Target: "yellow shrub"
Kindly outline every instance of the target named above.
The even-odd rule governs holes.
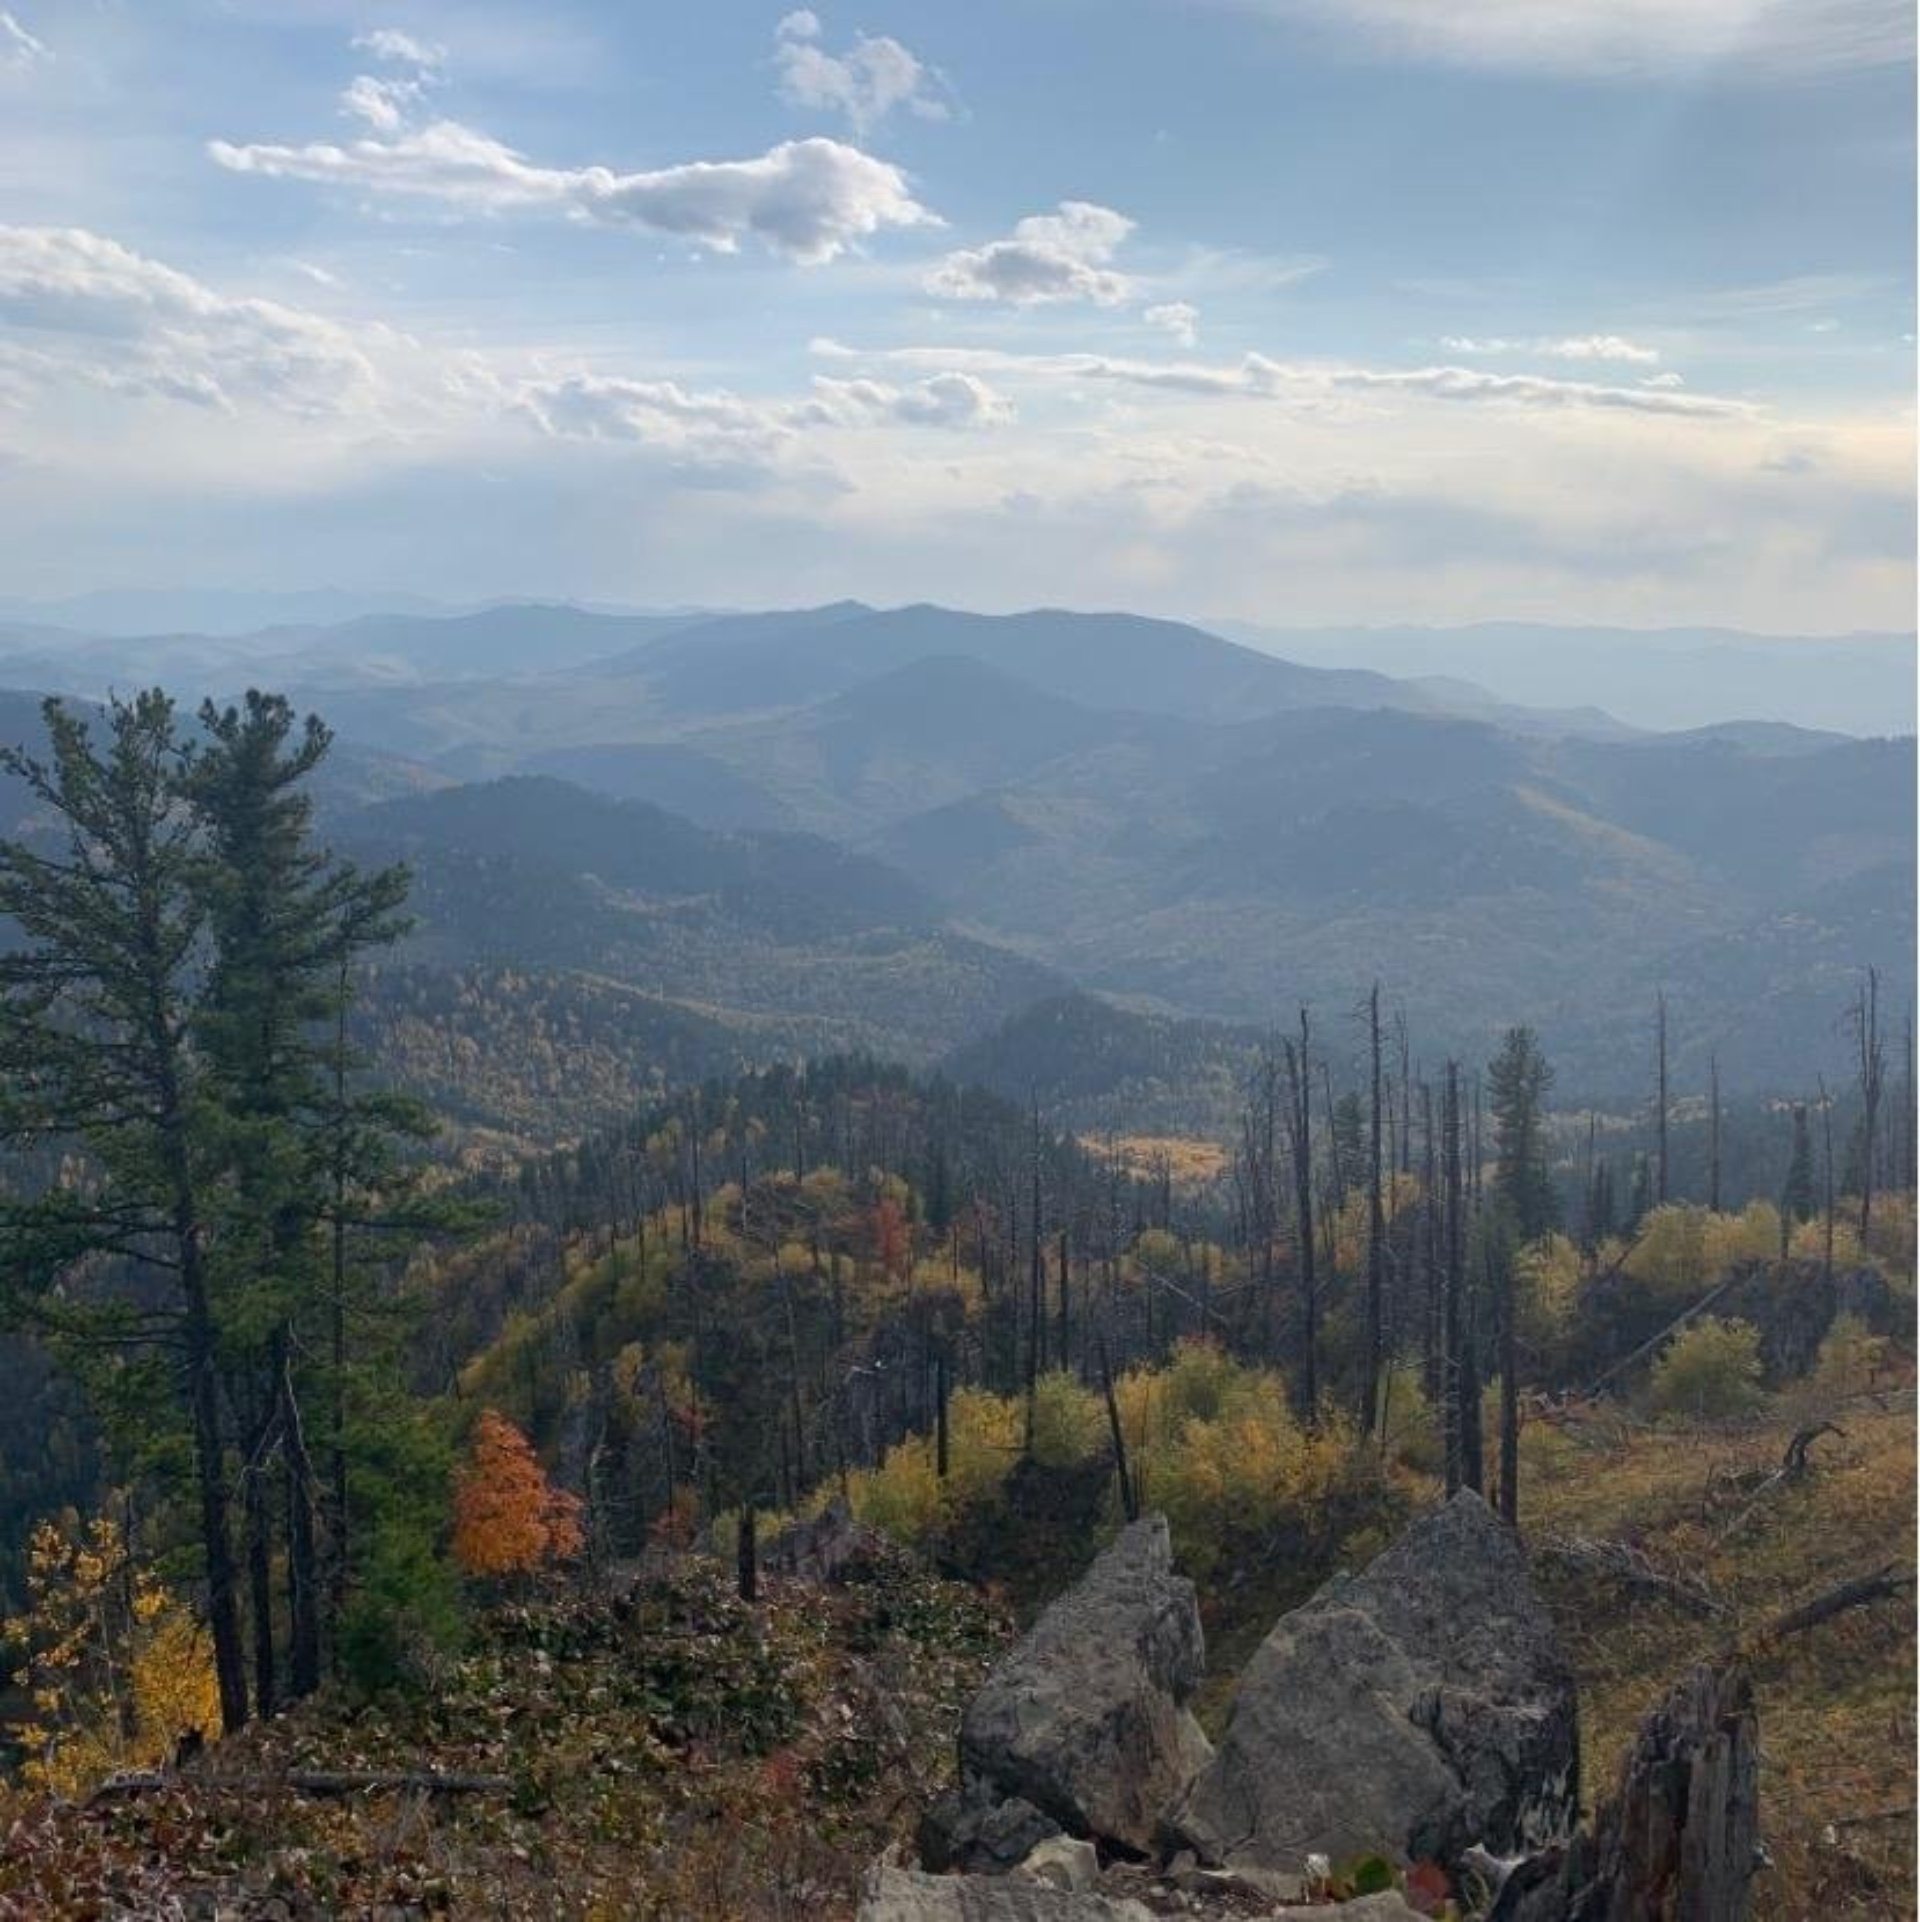
[[[1566,1235],[1554,1234],[1521,1248],[1516,1259],[1517,1331],[1522,1345],[1531,1353],[1556,1349],[1573,1327],[1578,1298],[1587,1268],[1578,1246]]]
[[[1687,1204],[1668,1204],[1652,1210],[1643,1222],[1639,1239],[1624,1263],[1625,1272],[1677,1301],[1704,1291],[1713,1278],[1708,1261],[1707,1210]]]
[[[1868,1239],[1868,1251],[1878,1259],[1896,1283],[1909,1284],[1915,1271],[1916,1259],[1915,1196],[1911,1191],[1877,1196],[1874,1201]]]
[[[1836,1400],[1870,1389],[1885,1363],[1888,1345],[1886,1338],[1873,1334],[1859,1317],[1846,1312],[1835,1318],[1821,1344],[1810,1385],[1814,1395],[1821,1400]]]
[[[135,1562],[117,1522],[100,1516],[86,1525],[41,1521],[30,1537],[27,1613],[4,1623],[4,1638],[26,1652],[15,1680],[24,1692],[28,1713],[7,1732],[22,1755],[21,1777],[28,1787],[79,1797],[117,1770],[154,1767],[168,1760],[180,1735],[194,1729],[213,1739],[220,1727],[218,1694],[207,1640],[196,1618],[152,1573]]]
[[[1778,1208],[1769,1200],[1756,1199],[1738,1214],[1708,1214],[1704,1229],[1708,1272],[1716,1279],[1743,1262],[1771,1262],[1778,1258],[1780,1239],[1780,1218]]]
[[[1051,1467],[1070,1466],[1087,1460],[1108,1442],[1108,1422],[1100,1397],[1085,1388],[1071,1374],[1056,1372],[1042,1376],[1036,1385],[1034,1417],[1033,1453],[1040,1464]]]
[[[1826,1224],[1823,1212],[1795,1228],[1789,1252],[1797,1259],[1816,1262],[1824,1260],[1826,1247]],[[1862,1258],[1855,1222],[1843,1212],[1838,1212],[1834,1225],[1833,1258],[1836,1268],[1859,1266]]]

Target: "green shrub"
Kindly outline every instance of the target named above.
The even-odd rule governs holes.
[[[1725,1418],[1747,1412],[1761,1402],[1759,1330],[1747,1321],[1704,1318],[1671,1340],[1654,1365],[1648,1396],[1649,1409],[1657,1416],[1703,1419]]]

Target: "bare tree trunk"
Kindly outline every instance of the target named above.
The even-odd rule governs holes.
[[[270,1404],[250,1436],[248,1459],[243,1470],[243,1504],[254,1659],[254,1696],[256,1713],[263,1718],[272,1716],[279,1707],[272,1588],[271,1522],[267,1486],[267,1467],[273,1443],[274,1416]]]
[[[1818,1083],[1823,1126],[1824,1162],[1824,1270],[1827,1280],[1831,1281],[1834,1268],[1836,1209],[1837,1205],[1832,1120],[1832,1102],[1822,1077]]]
[[[738,1511],[737,1544],[737,1592],[742,1602],[753,1603],[758,1597],[757,1514],[754,1499],[750,1496],[742,1501]]]
[[[279,1421],[286,1465],[290,1700],[303,1700],[319,1688],[321,1664],[320,1589],[315,1533],[317,1483],[292,1380],[291,1361],[283,1346],[280,1356],[280,1390]]]
[[[1657,1042],[1657,1135],[1656,1205],[1664,1205],[1670,1196],[1669,1127],[1670,1104],[1669,1094],[1667,1001],[1663,990],[1657,997],[1656,1010]]]
[[[1139,1518],[1139,1492],[1129,1465],[1124,1433],[1115,1390],[1106,1332],[1103,1325],[1098,1338],[1099,1362],[1104,1399],[1107,1412],[1124,1517],[1130,1523]]]
[[[1301,1416],[1310,1425],[1317,1423],[1319,1406],[1318,1352],[1318,1287],[1314,1233],[1311,1115],[1312,1096],[1309,1017],[1305,1007],[1300,1008],[1300,1035],[1297,1054],[1292,1040],[1285,1044],[1290,1096],[1289,1134],[1295,1185],[1303,1323],[1299,1395]]]
[[[1463,1334],[1461,1316],[1463,1233],[1462,1155],[1460,1094],[1457,1064],[1450,1060],[1446,1065],[1442,1104],[1442,1178],[1444,1186],[1444,1267],[1441,1342],[1442,1417],[1445,1444],[1445,1486],[1449,1497],[1462,1487],[1465,1479],[1466,1455],[1463,1419],[1462,1368]]]
[[[1721,1129],[1721,1102],[1717,1050],[1709,1057],[1710,1102],[1709,1135],[1708,1206],[1711,1213],[1720,1213],[1722,1204]]]
[[[1870,1225],[1875,1176],[1874,1167],[1880,1109],[1884,1080],[1884,1050],[1879,1027],[1877,969],[1867,968],[1866,982],[1856,1002],[1855,1019],[1862,1111],[1861,1191],[1858,1224],[1863,1250]]]
[[[1057,1365],[1064,1370],[1071,1365],[1070,1324],[1071,1278],[1069,1237],[1068,1229],[1063,1225],[1058,1232],[1057,1249],[1057,1311],[1058,1317],[1056,1335]]]
[[[1383,1361],[1383,1313],[1386,1236],[1383,1191],[1383,1089],[1379,983],[1373,983],[1368,1002],[1371,1082],[1369,1150],[1369,1221],[1365,1345],[1361,1409],[1363,1434],[1372,1434],[1378,1419],[1379,1380]]]
[[[1496,1280],[1500,1321],[1501,1411],[1500,1432],[1500,1516],[1511,1527],[1519,1527],[1519,1449],[1520,1431],[1517,1334],[1517,1292],[1513,1252],[1502,1241]]]
[[[949,1403],[949,1362],[943,1345],[936,1358],[935,1367],[935,1463],[937,1479],[947,1480],[950,1470]]]
[[[1430,1404],[1444,1421],[1444,1326],[1439,1169],[1432,1087],[1423,1081],[1421,1092],[1423,1119],[1423,1195],[1420,1221],[1425,1313],[1423,1384]]]

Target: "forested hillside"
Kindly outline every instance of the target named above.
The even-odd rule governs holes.
[[[1607,1583],[1746,1639],[1843,1588],[1832,1645],[1755,1657],[1764,1709],[1847,1757],[1853,1781],[1891,1805],[1911,1781],[1889,1729],[1906,1685],[1884,1607],[1905,1585],[1916,1127],[1911,1017],[1878,969],[1853,965],[1887,840],[1873,808],[1728,767],[1726,815],[1782,837],[1775,865],[1857,862],[1858,912],[1796,983],[1824,1069],[1765,1088],[1733,1075],[1659,985],[1616,1026],[1584,1013],[1630,1100],[1564,1094],[1557,1034],[1500,1014],[1501,973],[1437,1026],[1368,968],[1232,1027],[1071,992],[1041,965],[955,931],[903,870],[809,833],[711,826],[544,776],[414,784],[268,695],[185,719],[160,695],[35,717],[44,748],[9,754],[0,865],[2,1369],[17,1417],[1,1429],[10,1842],[0,1901],[57,1888],[62,1913],[159,1912],[180,1901],[457,1911],[510,1886],[514,1914],[850,1915],[864,1865],[942,1803],[957,1716],[1007,1638],[1138,1515],[1161,1514],[1214,1651],[1198,1704],[1217,1733],[1231,1674],[1274,1620],[1455,1491],[1479,1491],[1526,1540],[1578,1667],[1605,1770],[1701,1631],[1624,1633]],[[1265,762],[1134,773],[1201,886],[1268,873],[1326,907],[1348,884],[1271,826],[1360,752],[1392,829],[1350,850],[1374,888],[1423,902],[1517,867],[1550,894],[1575,836],[1596,901],[1634,874],[1700,892],[1696,858],[1534,789],[1544,750],[1458,722],[1358,713],[1271,722],[1302,751]],[[1884,1837],[1821,1841],[1846,1796],[1827,1779],[1782,1765],[1764,1788],[1791,1898],[1868,1916],[1911,1886]],[[1631,811],[1604,761],[1554,763],[1590,804]],[[1901,750],[1859,745],[1842,751],[1897,789]],[[1683,1497],[1704,1449],[1720,1464],[1701,1520]],[[1763,878],[1734,851],[1713,884],[1734,900]],[[1470,836],[1408,837],[1428,801]],[[1818,1552],[1816,1494],[1846,1517]],[[1114,872],[1150,853],[1128,836],[1104,857]],[[420,1844],[378,1839],[410,1807]]]
[[[528,974],[611,981],[735,1027],[927,1063],[1074,986],[1171,1019],[1258,1028],[1300,998],[1331,1008],[1377,972],[1437,1049],[1482,1055],[1514,1019],[1552,1033],[1567,1088],[1616,1106],[1637,1094],[1609,1040],[1670,991],[1676,1056],[1698,1078],[1713,1052],[1730,1089],[1776,1093],[1818,1072],[1818,1016],[1864,967],[1903,979],[1913,961],[1911,717],[1888,713],[1889,740],[1855,740],[1776,724],[1649,735],[1588,715],[1505,708],[1476,689],[1293,664],[1177,623],[1049,611],[1004,617],[839,603],[792,613],[644,618],[525,606],[448,619],[384,618],[184,651],[215,689],[262,654],[323,704],[342,736],[320,794],[331,836],[417,868],[415,962]],[[10,697],[11,739],[32,735],[31,701]],[[589,1046],[580,1078],[597,1083],[609,1057]]]

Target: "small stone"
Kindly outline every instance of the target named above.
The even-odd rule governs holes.
[[[1062,1835],[1057,1835],[1040,1842],[1011,1873],[1064,1890],[1077,1892],[1093,1889],[1098,1881],[1100,1868],[1097,1852],[1091,1842]]]

